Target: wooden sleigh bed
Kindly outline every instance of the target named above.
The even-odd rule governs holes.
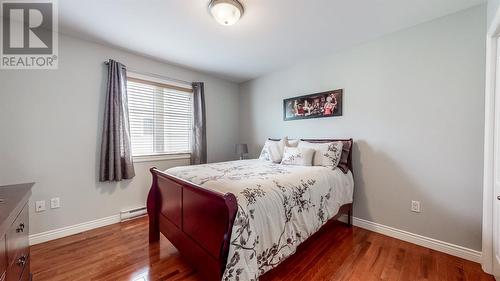
[[[151,168],[152,178],[152,185],[147,200],[147,208],[149,219],[149,238],[150,244],[159,241],[161,232],[207,281],[221,281],[227,262],[233,224],[238,208],[236,196],[231,193],[224,194],[204,188],[192,183],[167,174],[155,168]],[[329,222],[336,220],[343,215],[348,215],[348,226],[352,226],[352,203],[340,207],[339,211]],[[313,142],[348,141],[352,143],[352,139],[341,139],[315,140],[303,140]],[[348,167],[352,173],[352,144],[348,154]],[[309,239],[315,239],[313,234]]]

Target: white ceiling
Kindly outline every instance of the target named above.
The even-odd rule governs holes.
[[[241,0],[245,8],[245,13],[239,22],[232,26],[221,26],[212,19],[207,8],[208,0],[59,0],[60,30],[64,33],[90,40],[118,47],[171,63],[215,74],[221,77],[237,82],[249,80],[308,58],[330,53],[371,39],[483,3],[486,0]]]

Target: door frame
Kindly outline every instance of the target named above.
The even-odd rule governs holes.
[[[500,36],[500,9],[497,9],[494,18],[487,31],[486,46],[486,70],[485,93],[485,120],[484,143],[483,201],[482,247],[482,269],[489,274],[493,273],[494,253],[493,234],[493,216],[495,196],[493,175],[494,167],[494,142],[495,114],[495,104],[497,72],[497,64],[499,61],[497,57],[498,40]]]

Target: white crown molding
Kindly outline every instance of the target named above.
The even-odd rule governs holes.
[[[41,243],[46,242],[57,239],[76,234],[86,231],[105,226],[113,224],[120,222],[120,214],[111,216],[95,220],[74,225],[52,230],[35,234],[29,235],[29,245],[35,245]]]
[[[353,218],[353,225],[365,229],[401,240],[448,254],[471,261],[479,263],[481,262],[482,253],[479,251],[442,241],[406,231],[380,224],[370,221],[354,217]],[[346,217],[344,216],[339,219],[340,220],[346,222]]]

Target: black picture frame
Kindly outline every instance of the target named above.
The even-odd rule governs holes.
[[[283,100],[283,120],[285,121],[305,119],[333,117],[342,116],[343,93],[343,89],[337,89],[328,91],[289,98]]]

